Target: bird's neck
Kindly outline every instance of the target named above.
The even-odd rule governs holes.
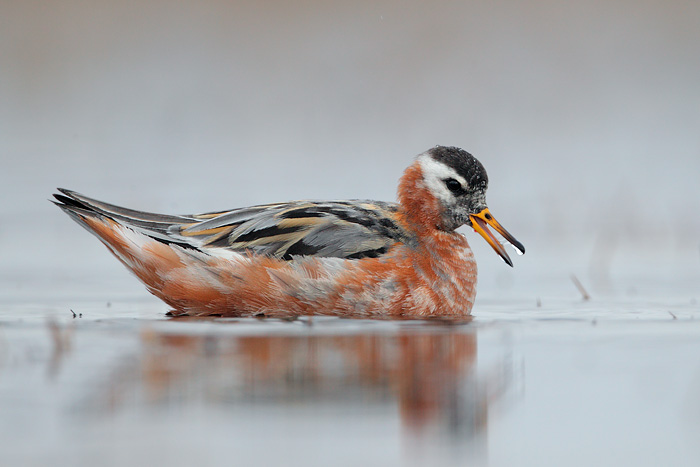
[[[442,209],[438,201],[435,197],[429,190],[424,181],[423,172],[418,161],[407,168],[404,173],[399,182],[398,191],[398,201],[402,209],[402,219],[409,228],[422,235],[426,235],[443,229],[444,222],[442,218]]]
[[[406,169],[399,183],[398,194],[398,200],[401,207],[400,219],[406,228],[414,232],[416,240],[420,246],[426,248],[436,254],[443,255],[451,255],[454,251],[469,250],[469,246],[465,237],[452,229],[446,228],[442,215],[442,208],[438,200],[429,190],[424,181],[422,170],[419,164],[415,163]]]

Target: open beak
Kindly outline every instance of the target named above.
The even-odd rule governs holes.
[[[520,254],[524,254],[525,250],[524,246],[518,241],[504,228],[499,224],[491,214],[488,207],[476,214],[470,214],[473,229],[482,236],[508,265],[512,267],[513,263],[503,246],[487,227],[490,226],[506,239],[510,244],[518,250]]]

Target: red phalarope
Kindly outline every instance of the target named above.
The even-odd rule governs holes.
[[[263,205],[197,215],[163,215],[132,210],[101,202],[62,188],[55,196],[57,205],[95,236],[158,297],[175,309],[172,315],[273,316],[325,315],[374,318],[391,317],[464,317],[470,314],[476,292],[477,267],[466,238],[454,230],[463,225],[472,226],[511,267],[512,263],[503,246],[486,226],[491,226],[522,254],[524,247],[493,218],[484,200],[489,178],[480,161],[460,148],[438,146],[422,154],[405,171],[398,185],[398,203],[364,200],[334,201],[299,201]]]

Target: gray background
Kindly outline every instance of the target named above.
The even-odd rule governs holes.
[[[699,465],[700,452],[700,130],[700,1],[668,1],[297,2],[0,0],[0,434],[1,465],[282,465],[351,465]],[[300,198],[394,198],[397,179],[415,155],[437,144],[459,145],[479,156],[492,177],[488,200],[493,213],[528,249],[509,269],[480,237],[465,229],[479,262],[480,282],[473,323],[463,325],[319,319],[290,322],[247,320],[186,321],[165,319],[166,305],[148,294],[96,240],[46,200],[58,185],[128,207],[171,213],[197,212]],[[401,414],[402,394],[428,395],[426,429],[418,434]],[[272,353],[275,372],[269,376],[240,350],[250,338]],[[366,340],[375,342],[365,360],[381,370],[359,379],[357,359]],[[594,298],[584,303],[569,277],[575,273]]]
[[[396,180],[415,155],[437,144],[458,145],[476,154],[492,178],[488,198],[492,212],[529,250],[508,269],[476,234],[468,233],[481,269],[480,297],[578,295],[568,276],[575,273],[594,293],[624,296],[644,292],[695,294],[700,280],[700,59],[700,2],[613,1],[573,2],[536,1],[442,2],[339,1],[267,2],[239,1],[64,2],[0,1],[0,269],[4,293],[37,293],[37,286],[80,294],[76,279],[122,293],[144,294],[105,250],[46,200],[58,185],[114,203],[158,212],[187,213],[302,198],[358,198],[395,199]]]

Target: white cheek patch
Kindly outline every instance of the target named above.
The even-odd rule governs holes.
[[[445,185],[444,180],[451,178],[456,180],[461,184],[464,189],[468,188],[466,180],[450,167],[440,162],[436,161],[428,155],[424,154],[417,159],[422,170],[425,183],[428,188],[436,197],[444,202],[453,203],[456,198]]]

